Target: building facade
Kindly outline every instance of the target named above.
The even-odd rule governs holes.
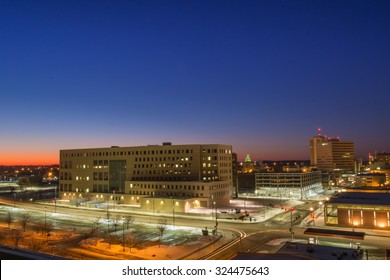
[[[212,207],[214,203],[221,205],[228,204],[232,193],[233,170],[232,165],[232,147],[228,145],[211,144],[207,145],[173,145],[169,142],[162,145],[156,145],[132,147],[120,147],[65,150],[60,150],[60,198],[71,201],[80,202],[92,201],[119,204],[129,204],[139,207],[147,207],[147,201],[158,199],[175,199],[174,205],[178,205],[177,211],[188,210],[194,207]]]
[[[313,189],[317,188],[322,189],[321,178],[321,171],[311,171],[309,172],[280,172],[276,173],[268,172],[260,172],[255,174],[255,180],[256,188],[255,193],[259,196],[269,197],[288,198],[294,198],[303,199],[311,195],[310,193]]]
[[[359,187],[363,186],[374,187],[378,187],[385,186],[386,181],[386,177],[385,174],[375,173],[361,173],[356,176],[355,186]]]
[[[333,138],[328,138],[324,136],[319,135],[310,139],[310,152],[311,166],[316,166],[320,171],[343,173],[355,173],[354,143],[349,141],[340,141],[339,137]]]
[[[390,192],[365,192],[359,191],[357,192],[342,192],[335,195],[325,202],[324,207],[324,214],[325,224],[331,226],[336,226],[352,228],[383,229],[390,230]]]

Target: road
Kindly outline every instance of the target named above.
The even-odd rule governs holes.
[[[270,219],[263,222],[233,221],[218,220],[218,228],[219,232],[233,232],[238,238],[220,248],[215,248],[214,252],[205,254],[201,259],[231,259],[239,252],[257,252],[272,253],[277,251],[282,245],[270,245],[270,242],[278,239],[283,241],[291,240],[292,236],[290,232],[291,224],[293,224],[294,240],[298,242],[307,242],[308,238],[303,232],[307,228],[302,221],[307,218],[314,203],[307,203],[296,206],[292,212],[288,209],[284,211]],[[72,220],[79,230],[80,227],[91,228],[94,219],[99,217],[104,219],[107,214],[107,210],[101,209],[94,209],[71,207],[63,207],[59,205],[21,202],[1,199],[0,203],[19,209],[23,208],[28,211],[36,211],[46,215],[46,218],[53,223],[61,223],[63,216],[73,217],[65,220],[64,224],[69,224]],[[175,226],[184,226],[193,227],[201,229],[206,228],[213,229],[215,225],[215,220],[208,218],[198,219],[177,214],[173,217],[156,215],[151,216],[144,213],[127,213],[118,209],[114,210],[112,208],[109,212],[111,216],[119,215],[123,216],[124,214],[133,216],[137,222],[144,223],[157,223],[161,219],[166,219],[170,224],[174,219]],[[375,259],[383,259],[384,255],[384,250],[390,243],[390,233],[386,232],[382,235],[366,230],[367,234],[365,240],[361,242],[361,248],[369,250],[369,257]],[[346,239],[327,237],[319,237],[321,245],[329,245],[347,248],[351,241]],[[74,217],[78,217],[76,221],[73,221]]]

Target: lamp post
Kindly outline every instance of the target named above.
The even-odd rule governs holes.
[[[293,223],[293,213],[294,209],[292,206],[290,209],[290,227],[291,239],[293,242],[294,238]]]
[[[322,209],[324,220],[324,225],[325,223],[325,206],[323,202],[321,201],[319,202],[320,208],[320,214]]]
[[[55,210],[54,208],[56,214],[56,207],[57,193],[57,186],[55,186],[55,193],[54,200],[54,204],[55,208],[54,206]]]
[[[315,218],[314,209],[312,206],[310,209],[310,214],[313,222],[313,226],[315,226]]]
[[[154,215],[154,204],[155,192],[153,192],[153,206],[152,204],[153,210],[153,217]]]
[[[110,221],[109,217],[110,219],[109,206],[109,200],[107,203],[107,210],[106,214],[107,222],[107,234],[109,234],[109,219]]]
[[[173,227],[175,227],[175,200],[176,199],[172,198],[172,201],[173,205],[172,203],[173,218]]]
[[[125,224],[124,220],[125,218],[123,215],[122,220],[123,229],[122,232],[122,242],[123,252],[125,252],[125,237],[124,232],[125,228]]]
[[[44,214],[45,212],[44,219],[44,227],[45,235],[47,235],[47,224],[46,215],[47,207],[45,207],[45,209]]]
[[[112,203],[113,201],[113,209],[115,209],[115,201],[114,203],[115,195],[115,190],[113,190]]]
[[[215,212],[215,235],[217,235],[217,229],[218,225],[217,216],[217,208],[215,200],[213,203],[214,204]]]

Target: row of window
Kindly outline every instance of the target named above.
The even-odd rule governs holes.
[[[108,193],[109,191],[109,186],[106,184],[93,184],[93,192]]]
[[[85,157],[106,156],[116,156],[137,155],[141,155],[174,154],[191,154],[193,153],[193,149],[165,149],[163,150],[146,150],[138,151],[140,150],[124,151],[110,151],[92,152],[64,153],[63,156],[66,157]]]
[[[169,189],[176,190],[203,190],[207,189],[207,187],[203,186],[187,185],[168,185],[170,184],[163,185],[155,184],[157,185],[152,184],[132,183],[129,186],[130,189],[166,189],[171,190]],[[211,186],[208,186],[208,190],[210,191],[221,190],[227,188],[229,188],[229,184],[224,183],[226,184],[219,184]]]
[[[108,172],[94,172],[93,175],[93,180],[96,181],[108,181],[109,177]]]
[[[60,172],[60,180],[72,180],[72,173],[70,172]]]
[[[152,176],[142,177],[134,176],[136,177],[133,177],[129,180],[136,181],[173,181],[189,181],[189,179],[194,180],[196,180],[196,178],[190,178],[182,176],[170,177],[156,177]]]
[[[180,162],[181,161],[192,161],[193,159],[192,155],[191,157],[149,157],[135,158],[135,162],[149,162],[149,161],[153,162],[153,161],[157,162],[176,161]]]
[[[130,186],[131,189],[154,189],[158,190],[158,189],[177,190],[203,190],[206,188],[203,186],[199,186],[173,185],[160,185],[138,184],[134,184],[134,186],[132,187]]]
[[[165,164],[134,164],[134,169],[139,168],[175,168],[192,168],[192,163],[177,164],[171,163],[173,164],[167,163],[163,163]]]
[[[60,184],[59,186],[59,190],[60,192],[67,191],[72,191],[72,184]]]
[[[190,175],[192,171],[188,170],[157,170],[150,171],[152,170],[147,171],[137,170],[138,171],[133,171],[133,175],[168,175],[172,174],[179,175]]]
[[[150,196],[154,195],[158,197],[177,197],[184,198],[199,197],[203,197],[203,193],[190,193],[192,194],[184,193],[176,193],[159,192],[141,191],[129,191],[129,194],[132,195],[150,195]]]

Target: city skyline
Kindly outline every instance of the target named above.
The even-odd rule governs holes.
[[[255,160],[306,160],[310,158],[309,139],[317,134],[317,128],[321,127],[324,135],[339,136],[341,140],[354,142],[356,155],[366,159],[369,152],[389,152],[390,126],[386,123],[389,102],[390,28],[390,4],[386,2],[354,1],[293,1],[133,1],[17,1],[0,3],[0,25],[4,39],[0,46],[0,79],[2,131],[0,139],[0,165],[58,164],[60,149],[156,145],[168,141],[174,144],[226,144],[231,146],[241,162],[247,153]]]

